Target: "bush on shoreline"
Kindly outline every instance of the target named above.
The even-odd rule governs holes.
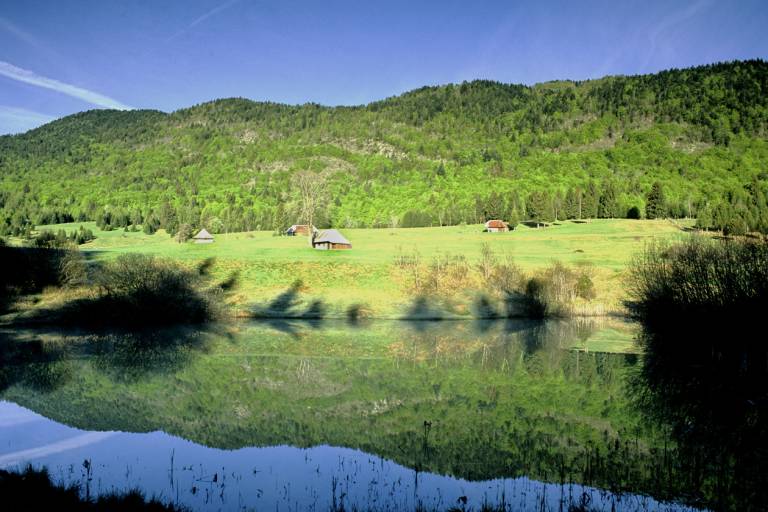
[[[631,300],[628,306],[633,315],[650,328],[659,327],[682,320],[713,320],[718,319],[732,321],[738,318],[757,318],[768,309],[768,243],[748,240],[730,240],[722,241],[695,237],[685,242],[674,245],[664,245],[658,244],[650,246],[633,263],[630,270],[629,287]]]
[[[34,323],[42,323],[85,326],[110,326],[133,329],[146,327],[190,323],[203,323],[217,318],[224,314],[223,293],[236,285],[236,275],[221,283],[212,285],[206,273],[212,262],[204,262],[198,269],[187,269],[172,261],[145,254],[122,254],[115,259],[88,269],[78,251],[55,251],[59,257],[51,271],[56,275],[51,284],[58,286],[76,286],[88,284],[87,296],[72,300],[55,309],[40,309],[26,319]],[[55,253],[51,250],[41,250],[50,255]]]
[[[117,324],[155,325],[185,322],[200,323],[215,318],[219,312],[217,297],[219,290],[215,287],[206,289],[200,273],[182,268],[171,261],[144,254],[124,254],[98,269],[95,276],[95,284],[101,292],[99,298],[89,301],[99,320]]]

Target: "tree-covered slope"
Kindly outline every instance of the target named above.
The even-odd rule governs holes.
[[[0,137],[0,232],[20,234],[34,225],[75,220],[96,220],[110,226],[143,225],[148,231],[162,227],[174,232],[181,223],[222,231],[278,228],[299,220],[299,199],[293,179],[296,172],[308,170],[323,174],[328,190],[316,219],[318,224],[346,227],[432,225],[481,221],[489,217],[555,219],[582,217],[619,217],[662,213],[674,216],[697,215],[706,226],[767,230],[768,220],[765,210],[768,168],[768,63],[758,60],[711,65],[631,77],[611,77],[583,82],[560,81],[528,86],[479,81],[421,89],[359,107],[292,106],[239,99],[218,100],[167,114],[155,111],[89,111],[64,118],[21,135]],[[652,185],[661,183],[663,204],[646,205]]]

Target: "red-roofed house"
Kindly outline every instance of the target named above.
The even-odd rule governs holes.
[[[492,219],[494,220],[489,220],[485,223],[485,227],[487,232],[505,232],[509,231],[509,226],[506,222],[496,219]]]

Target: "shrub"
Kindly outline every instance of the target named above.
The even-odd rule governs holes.
[[[101,302],[104,307],[102,311],[103,319],[121,323],[128,322],[140,325],[153,324],[166,324],[180,322],[203,322],[215,316],[215,302],[210,294],[201,289],[202,285],[199,273],[181,268],[173,262],[142,254],[125,254],[103,266],[97,274],[96,283],[104,293]]]
[[[522,280],[522,272],[512,258],[508,256],[504,261],[494,265],[492,272],[493,287],[498,291],[507,294],[511,293],[519,288]]]
[[[575,286],[576,288],[576,295],[581,298],[587,300],[595,299],[596,295],[592,278],[592,271],[590,267],[583,267],[578,270]]]
[[[559,262],[555,262],[552,266],[545,270],[541,276],[532,277],[527,281],[523,292],[525,313],[529,316],[541,318],[552,316],[565,316],[570,313],[572,304],[577,295],[578,276],[575,272]]]
[[[748,231],[748,226],[745,220],[741,216],[737,215],[733,215],[727,220],[722,229],[724,235],[729,236],[741,236],[745,235]]]
[[[70,239],[77,245],[81,245],[96,238],[92,231],[88,229],[81,225],[79,229],[70,235]]]
[[[487,242],[481,245],[481,252],[480,259],[477,264],[477,268],[486,286],[492,285],[493,272],[497,263],[497,259],[495,254]]]
[[[59,280],[62,285],[71,287],[83,285],[87,282],[87,269],[85,259],[80,251],[75,248],[65,251],[59,262]]]
[[[48,248],[46,249],[63,248],[69,246],[71,243],[65,232],[61,229],[57,234],[49,230],[41,230],[36,236],[32,238],[31,243],[32,246],[38,248]]]
[[[651,245],[633,263],[630,270],[629,287],[631,296],[630,309],[641,320],[651,325],[662,325],[685,318],[708,319],[722,318],[732,322],[737,318],[746,315],[758,318],[768,310],[768,243],[743,240],[719,241],[697,237],[676,245]]]
[[[640,208],[636,206],[633,206],[628,209],[626,216],[627,219],[640,219],[641,215]]]
[[[183,243],[191,239],[194,234],[193,229],[191,225],[186,223],[180,225],[177,232],[175,236],[175,240],[180,243]]]
[[[66,251],[54,249],[44,249],[25,247],[0,247],[0,293],[6,296],[17,293],[33,293],[41,291],[45,286],[56,286],[61,284],[61,261]]]
[[[702,468],[697,480],[717,482],[712,509],[735,510],[766,510],[763,490],[766,484],[765,463],[768,457],[765,440],[768,433],[768,410],[764,405],[768,396],[768,346],[764,333],[764,316],[768,308],[768,243],[741,239],[719,240],[701,237],[673,245],[651,245],[632,263],[629,282],[632,299],[628,306],[643,327],[638,339],[643,347],[642,365],[633,381],[633,397],[646,417],[659,421],[670,434],[683,460],[696,461]]]
[[[457,255],[453,256],[449,256],[446,271],[449,285],[453,290],[463,289],[470,275],[470,266],[466,259],[463,255]]]
[[[562,307],[576,299],[576,282],[577,278],[575,272],[560,262],[555,262],[545,271],[544,276],[545,288],[547,292],[548,303],[552,306]]]
[[[547,316],[547,302],[544,281],[540,278],[533,277],[527,281],[524,292],[525,298],[525,311],[526,315],[535,318],[542,318]]]
[[[423,227],[428,227],[433,224],[433,220],[430,214],[422,211],[414,210],[409,210],[404,214],[400,224],[402,228]]]

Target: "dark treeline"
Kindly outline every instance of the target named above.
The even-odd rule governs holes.
[[[768,166],[768,63],[754,60],[667,71],[651,75],[607,78],[583,82],[551,82],[530,87],[483,81],[424,88],[360,107],[291,106],[237,99],[218,100],[168,114],[155,111],[90,111],[63,118],[21,135],[0,137],[0,234],[25,235],[36,225],[95,220],[102,229],[142,229],[149,234],[161,228],[173,234],[182,226],[204,226],[212,232],[283,228],[300,220],[301,200],[294,183],[295,173],[308,170],[322,173],[328,183],[315,223],[343,227],[423,226],[481,222],[491,218],[546,221],[574,218],[628,218],[697,217],[702,228],[733,232],[765,231]]]

